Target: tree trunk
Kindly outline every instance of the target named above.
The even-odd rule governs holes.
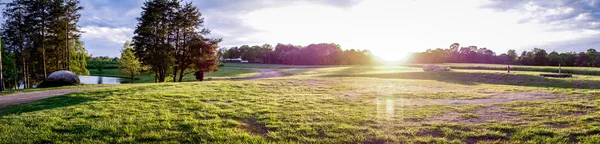
[[[199,81],[203,81],[204,75],[204,71],[200,70],[201,71],[197,71],[195,74],[196,79]]]
[[[43,68],[44,78],[47,78],[46,63],[45,46],[45,17],[43,17],[42,20],[42,37],[41,41],[42,45],[42,56],[43,64],[42,62]]]
[[[154,82],[157,83],[158,81],[158,75],[157,71],[155,71],[154,78]]]
[[[130,76],[131,80],[131,84],[135,83],[134,82],[134,76],[135,78],[134,73],[134,71],[131,71],[131,76],[130,74],[131,78]]]
[[[183,69],[180,69],[179,82],[182,82],[182,79],[184,75],[185,69],[181,68]]]
[[[23,70],[22,72],[23,74],[22,78],[23,88],[26,88],[27,84],[26,85],[27,80],[26,77],[27,79],[26,68],[25,60],[24,56],[22,56]]]
[[[159,82],[165,82],[166,76],[166,71],[165,73],[166,69],[165,71],[164,69],[160,71],[159,74]]]
[[[61,70],[58,68],[60,67],[59,62],[59,53],[60,53],[59,51],[60,49],[58,45],[56,46],[58,47],[55,47],[56,52],[55,53],[55,57],[56,55],[55,60],[55,71]]]
[[[177,78],[178,66],[175,66],[173,69],[173,82],[178,82],[176,80]]]

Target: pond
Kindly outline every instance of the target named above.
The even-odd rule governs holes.
[[[121,84],[121,79],[117,77],[113,77],[97,76],[79,76],[81,84]]]
[[[83,84],[121,84],[121,79],[117,77],[113,77],[97,76],[79,76],[80,82]],[[24,87],[22,80],[19,85],[20,86],[15,89],[23,89]],[[37,87],[34,84],[33,88]],[[8,89],[10,89],[9,87]]]

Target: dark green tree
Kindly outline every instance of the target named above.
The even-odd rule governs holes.
[[[173,41],[169,37],[172,32],[172,28],[169,27],[174,18],[174,13],[179,5],[178,1],[170,0],[152,0],[144,2],[142,15],[137,18],[138,22],[137,26],[134,32],[133,42],[132,40],[135,55],[139,58],[142,63],[150,66],[155,76],[155,82],[165,82],[166,77],[169,73],[175,63],[173,55],[174,50],[172,43]]]
[[[74,46],[79,41],[80,33],[77,23],[80,16],[79,11],[83,9],[79,4],[79,0],[13,0],[6,4],[2,14],[6,19],[2,26],[4,30],[1,35],[6,41],[7,51],[14,53],[16,66],[20,73],[20,78],[26,87],[31,87],[36,81],[44,78],[49,74],[55,71],[62,70],[71,70],[73,52],[77,53]]]

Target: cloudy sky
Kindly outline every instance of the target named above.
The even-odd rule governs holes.
[[[473,45],[490,48],[501,54],[509,49],[528,50],[537,47],[561,52],[568,51],[583,51],[589,48],[600,48],[600,10],[600,2],[596,0],[463,0],[456,1],[444,0],[191,0],[198,6],[205,17],[206,27],[213,31],[211,37],[221,37],[225,40],[220,46],[227,47],[242,45],[289,43],[303,45],[314,43],[338,43],[345,49],[368,49],[384,59],[393,60],[399,59],[406,53],[441,47],[445,48],[456,41],[463,46]],[[120,48],[125,41],[131,39],[144,0],[82,0],[81,2],[85,9],[81,11],[82,17],[79,24],[84,33],[82,38],[89,52],[96,56],[118,56]]]

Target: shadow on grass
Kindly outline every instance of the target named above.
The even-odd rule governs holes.
[[[66,107],[80,104],[91,101],[102,99],[110,95],[112,91],[117,91],[115,90],[94,90],[96,91],[80,92],[65,95],[52,97],[32,102],[13,105],[9,105],[0,109],[0,117],[8,115],[25,113],[57,108]]]
[[[555,78],[547,78],[535,75],[519,74],[496,73],[460,72],[402,72],[398,73],[370,74],[338,74],[326,75],[323,77],[366,77],[375,78],[398,79],[407,79],[430,80],[434,80],[444,82],[460,84],[464,85],[489,84],[511,85],[524,86],[546,87],[561,88],[599,89],[600,87],[600,81],[596,80],[578,80],[570,78],[561,79]]]

